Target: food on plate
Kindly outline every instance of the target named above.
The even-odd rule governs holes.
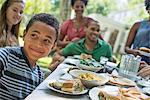
[[[65,92],[74,93],[80,92],[84,90],[84,86],[83,85],[79,79],[72,79],[74,80],[69,80],[62,82],[54,82],[49,84],[50,86]]]
[[[140,47],[139,50],[142,51],[149,53],[150,53],[150,49],[145,47]]]
[[[130,88],[119,88],[118,91],[117,90],[115,95],[109,91],[110,92],[106,91],[101,90],[101,92],[100,90],[98,97],[99,95],[100,100],[149,100],[150,98],[141,92],[139,91],[141,90],[136,89],[138,88],[132,87]]]
[[[116,77],[118,76],[110,76],[110,78],[109,83],[117,85],[126,86],[135,86],[137,84],[135,82],[129,79],[125,78],[124,78],[120,76]]]
[[[91,81],[94,80],[100,81],[102,79],[100,77],[94,74],[90,73],[83,73],[79,75],[79,78],[82,79]]]
[[[58,81],[54,82],[53,82],[49,84],[50,86],[60,90],[63,85],[63,83],[61,82],[56,82]]]
[[[82,53],[80,56],[80,59],[86,59],[84,60],[88,59],[91,59],[93,57],[90,55]]]

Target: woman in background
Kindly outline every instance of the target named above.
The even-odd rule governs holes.
[[[18,36],[20,23],[23,15],[23,11],[25,7],[25,4],[23,0],[6,0],[3,4],[0,11],[0,47],[11,46],[15,46],[19,45]]]
[[[150,17],[148,20],[144,20],[139,22],[136,22],[132,27],[129,33],[129,35],[127,40],[125,49],[126,53],[136,55],[134,56],[139,55],[142,57],[142,61],[144,61],[148,64],[150,64],[150,57],[142,55],[139,51],[141,47],[143,47],[149,49],[150,49]],[[145,3],[146,9],[149,15],[150,15],[150,0],[145,0]]]

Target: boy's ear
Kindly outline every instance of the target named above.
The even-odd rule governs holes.
[[[26,33],[27,33],[25,29],[23,32],[23,40],[24,40]]]

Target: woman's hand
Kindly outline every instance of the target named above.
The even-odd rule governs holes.
[[[147,66],[141,69],[138,73],[138,75],[139,75],[144,78],[150,76],[150,65],[147,65]]]
[[[141,55],[138,49],[130,49],[129,47],[125,47],[125,51],[129,54],[133,54],[135,56],[140,55],[141,57]]]

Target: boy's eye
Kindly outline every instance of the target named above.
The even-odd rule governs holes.
[[[51,44],[51,41],[49,39],[45,39],[43,40],[44,44],[49,45]]]
[[[31,38],[35,39],[36,37],[37,39],[37,35],[35,34],[31,34]]]

